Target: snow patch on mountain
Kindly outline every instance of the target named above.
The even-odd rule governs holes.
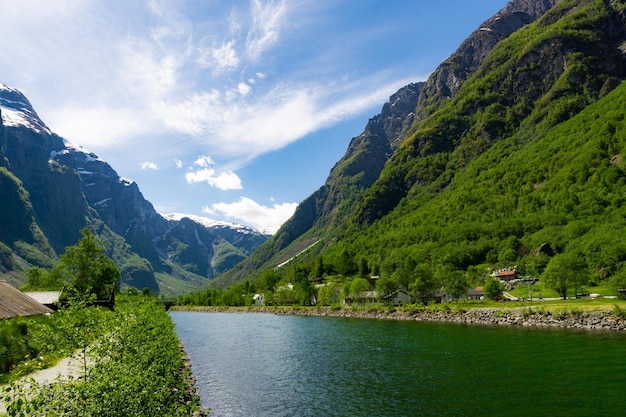
[[[223,228],[227,227],[238,231],[242,233],[249,234],[255,233],[256,234],[264,234],[251,227],[238,224],[230,222],[222,221],[215,220],[207,217],[177,213],[170,213],[168,214],[162,214],[160,215],[169,221],[179,221],[186,218],[208,228]]]
[[[2,115],[2,122],[5,127],[24,127],[40,134],[44,133],[50,135],[51,131],[39,118],[26,98],[17,90],[0,83],[0,112]]]

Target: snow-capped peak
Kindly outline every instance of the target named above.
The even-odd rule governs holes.
[[[226,227],[230,228],[235,229],[243,233],[260,233],[254,229],[254,228],[230,222],[216,220],[206,217],[186,214],[178,213],[171,213],[167,214],[162,214],[160,215],[169,221],[179,221],[185,218],[195,222],[208,228],[221,227]]]
[[[38,116],[27,99],[19,90],[9,87],[4,84],[0,83],[0,111],[2,115],[2,122],[4,126],[11,127],[24,127],[32,130],[38,133],[52,134],[50,130]]]

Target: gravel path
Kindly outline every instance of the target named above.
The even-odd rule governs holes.
[[[43,369],[27,375],[20,380],[26,382],[25,386],[28,387],[28,382],[32,379],[39,384],[48,384],[53,382],[59,377],[65,378],[66,377],[80,375],[83,370],[84,364],[81,354],[77,353],[75,356],[64,358],[58,361],[57,364],[49,368]],[[3,399],[3,395],[0,395],[0,415],[6,412]],[[0,392],[3,392],[3,386],[0,386]]]
[[[71,375],[79,375],[82,371],[84,365],[82,359],[82,355],[78,354],[71,357],[61,359],[57,364],[52,367],[37,371],[25,377],[26,380],[33,379],[40,384],[45,384],[53,382],[58,376],[67,377]]]

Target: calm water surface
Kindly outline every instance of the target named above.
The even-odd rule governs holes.
[[[346,416],[626,416],[626,334],[534,329],[315,317],[283,316],[253,313],[203,313],[171,312],[177,331],[191,360],[203,404],[211,410],[210,417]]]

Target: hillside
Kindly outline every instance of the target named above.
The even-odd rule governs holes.
[[[130,286],[140,289],[146,288],[163,295],[174,295],[187,292],[204,284],[215,275],[227,270],[252,252],[269,237],[246,227],[229,224],[207,224],[201,219],[180,215],[168,218],[156,212],[151,203],[145,199],[135,181],[123,178],[104,160],[79,146],[71,144],[51,131],[39,117],[28,99],[18,90],[0,84],[0,276],[15,285],[23,284],[26,279],[25,273],[32,266],[50,269],[58,260],[58,256],[79,240],[81,228],[88,226],[101,238],[108,254],[120,269],[122,286]]]
[[[375,151],[361,143],[379,116],[372,119],[362,135],[355,139],[322,188],[303,203],[278,233],[243,263],[211,284],[217,286],[257,277],[263,269],[271,269],[290,259],[314,274],[316,264],[323,264],[327,272],[345,271],[347,257],[350,273],[357,273],[357,266],[372,272],[394,272],[406,258],[435,270],[442,266],[472,274],[489,267],[525,265],[531,274],[539,274],[550,260],[547,256],[532,256],[537,248],[550,246],[553,253],[572,254],[586,260],[591,283],[625,274],[624,262],[622,197],[624,193],[623,130],[626,60],[624,55],[626,36],[625,6],[622,2],[594,0],[513,1],[469,37],[449,59],[444,62],[419,89],[416,107],[409,106],[396,121],[398,136],[386,141],[391,146]],[[382,168],[375,163],[386,154]],[[375,177],[373,182],[356,180]]]

